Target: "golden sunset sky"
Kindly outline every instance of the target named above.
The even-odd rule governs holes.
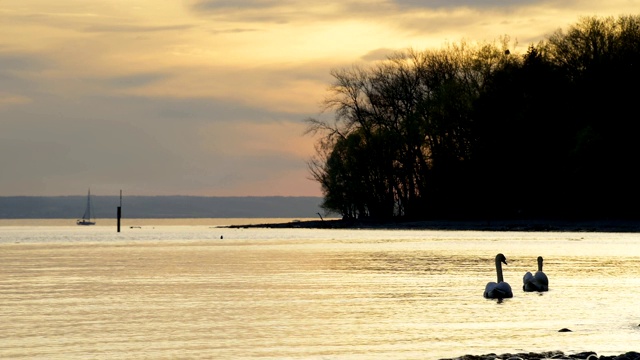
[[[314,153],[314,138],[303,135],[306,118],[323,116],[320,105],[332,80],[330,70],[357,64],[371,65],[398,50],[439,48],[449,41],[492,41],[505,34],[514,42],[513,53],[524,53],[529,45],[578,21],[580,16],[613,16],[639,14],[640,0],[547,1],[535,0],[512,1],[320,0],[1,0],[0,11],[0,196],[29,195],[84,195],[89,187],[94,195],[117,195],[120,190],[129,195],[269,196],[321,196],[320,185],[310,180],[306,162]]]

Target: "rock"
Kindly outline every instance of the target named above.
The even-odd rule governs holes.
[[[465,355],[460,357],[444,359],[439,360],[541,360],[550,359],[573,360],[640,360],[640,353],[632,351],[616,356],[602,356],[598,357],[597,353],[590,351],[569,355],[565,354],[560,351],[547,351],[549,352],[533,353],[521,353],[515,354],[507,353],[500,355],[493,353],[482,355]]]
[[[616,360],[640,360],[640,353],[633,351],[631,351],[613,358]]]
[[[576,354],[570,355],[569,358],[572,359],[587,359],[592,356],[595,356],[597,359],[597,355],[595,352],[589,351],[591,352],[584,352]]]

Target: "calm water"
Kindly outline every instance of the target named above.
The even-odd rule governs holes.
[[[607,356],[640,348],[640,234],[427,231],[266,229],[237,229],[217,228],[224,221],[212,219],[176,223],[171,221],[133,220],[117,233],[114,226],[81,227],[49,220],[42,225],[0,221],[0,359],[435,359],[473,354],[558,350],[571,353],[591,350]],[[504,267],[505,280],[513,286],[514,298],[499,302],[482,298],[485,283],[496,280],[494,258],[499,251],[505,254],[510,265]],[[550,280],[550,292],[542,294],[521,292],[523,274],[535,270],[537,255],[545,257],[545,270]],[[573,332],[559,333],[560,328],[570,328]]]

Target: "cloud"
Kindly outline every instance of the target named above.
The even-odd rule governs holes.
[[[37,183],[45,187],[57,182],[55,187],[58,191],[68,194],[76,192],[75,187],[87,187],[88,183],[118,183],[122,184],[147,182],[151,178],[156,179],[160,187],[166,179],[171,179],[181,164],[178,158],[144,130],[123,122],[104,121],[88,118],[69,118],[54,112],[43,118],[35,117],[23,111],[21,116],[14,114],[13,120],[3,122],[3,134],[1,135],[0,166],[11,171],[11,176],[8,180],[19,178],[30,183]],[[2,184],[13,187],[19,184]]]
[[[38,58],[34,57],[29,54],[23,53],[11,53],[8,51],[4,51],[0,50],[0,74],[5,74],[10,72],[21,71],[38,70],[44,68],[44,63]]]
[[[4,117],[0,139],[0,165],[11,173],[1,185],[19,192],[28,183],[35,190],[23,194],[44,192],[54,182],[62,181],[56,188],[56,194],[74,194],[90,185],[98,191],[116,191],[122,187],[129,193],[143,194],[234,195],[238,188],[249,189],[253,186],[256,190],[245,194],[268,195],[268,190],[286,196],[285,190],[277,190],[277,181],[286,173],[306,173],[305,161],[312,148],[312,139],[303,137],[302,115],[276,113],[229,102],[206,99],[187,99],[91,96],[66,98],[40,96],[38,106],[28,111],[12,111],[10,120]],[[309,194],[309,188],[316,187],[311,182],[303,191],[298,184],[300,194]],[[24,178],[26,182],[9,184],[14,178]],[[257,186],[270,181],[270,186]],[[230,176],[235,181],[228,182]]]
[[[82,194],[89,185],[97,193],[116,193],[121,188],[130,194],[237,195],[320,195],[320,185],[309,180],[305,161],[313,151],[313,139],[302,135],[305,117],[317,117],[331,81],[331,69],[382,60],[397,50],[438,48],[447,42],[493,40],[506,33],[524,48],[560,27],[576,22],[579,15],[620,15],[639,7],[636,0],[504,1],[331,0],[327,1],[277,0],[194,0],[161,2],[150,0],[122,3],[61,0],[26,4],[20,0],[0,1],[0,139],[1,195],[49,195]]]
[[[398,51],[400,51],[403,49],[393,50],[395,49],[385,48],[378,48],[380,49],[375,49],[363,55],[361,58],[366,61],[377,61],[384,60],[388,59],[388,57]]]
[[[28,97],[20,95],[4,93],[0,92],[0,108],[15,105],[27,104],[33,102],[31,101],[33,100]]]
[[[83,28],[83,31],[88,32],[110,32],[133,33],[161,32],[170,32],[190,29],[194,26],[190,25],[174,25],[152,26],[128,25],[112,25],[102,24],[104,25],[88,26]]]
[[[238,1],[226,0],[198,0],[191,6],[191,10],[198,15],[227,22],[269,23],[276,24],[297,24],[312,21],[329,23],[341,18],[357,18],[363,15],[350,10],[374,9],[381,4],[374,2],[369,2],[367,6],[361,6],[366,3],[358,1],[327,1],[321,2],[294,0],[242,0]]]
[[[216,30],[212,30],[211,33],[215,35],[222,34],[236,34],[250,32],[257,32],[261,30],[254,28],[245,28],[247,29],[239,28],[230,28],[232,29]]]
[[[276,0],[200,0],[193,7],[198,10],[211,11],[227,9],[248,9],[261,10],[290,4],[296,1]]]
[[[169,76],[168,74],[158,73],[135,73],[135,74],[116,77],[111,78],[106,80],[110,85],[119,88],[137,88],[154,84],[156,84]]]
[[[534,0],[521,0],[517,1],[509,0],[492,0],[479,2],[472,0],[431,0],[427,1],[413,0],[394,0],[390,3],[396,4],[399,8],[404,9],[429,8],[427,9],[458,8],[481,8],[486,9],[491,8],[495,9],[499,8],[500,9],[518,7],[531,4],[540,3],[540,1]]]

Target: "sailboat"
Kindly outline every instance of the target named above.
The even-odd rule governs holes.
[[[87,197],[87,202],[85,211],[82,217],[82,219],[77,220],[77,225],[95,225],[95,221],[91,221],[91,200],[90,189],[89,189]]]

